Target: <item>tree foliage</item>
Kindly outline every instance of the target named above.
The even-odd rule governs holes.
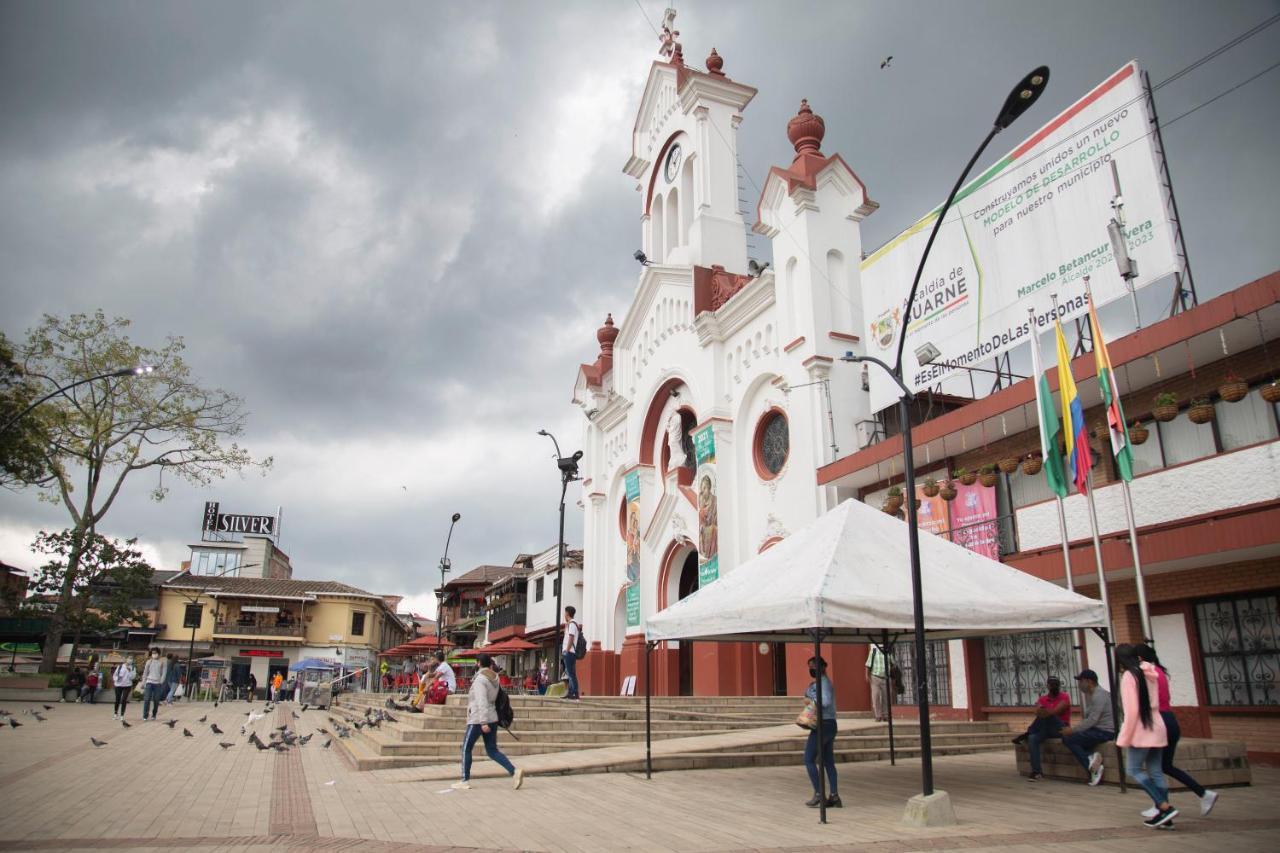
[[[197,485],[206,485],[230,472],[270,467],[271,459],[256,461],[233,440],[242,433],[247,415],[240,398],[224,390],[204,387],[195,380],[181,355],[186,347],[181,337],[168,337],[162,347],[153,349],[136,344],[127,336],[128,319],[107,317],[100,310],[92,314],[74,314],[64,318],[48,315],[30,333],[17,355],[25,376],[52,389],[132,366],[149,365],[155,370],[150,375],[100,378],[55,397],[40,407],[43,436],[42,455],[50,477],[39,485],[41,499],[65,506],[77,537],[71,538],[62,587],[45,641],[42,671],[52,671],[65,625],[65,616],[79,577],[80,546],[102,521],[131,475],[150,470],[157,475],[150,495],[158,502],[166,496],[165,476],[177,477]]]
[[[0,486],[13,489],[47,480],[49,474],[43,449],[44,433],[40,417],[34,412],[4,428],[39,396],[38,390],[25,374],[15,357],[14,349],[10,341],[0,332],[0,430]]]
[[[136,547],[136,538],[123,542],[112,540],[95,533],[72,528],[54,533],[40,532],[33,545],[33,551],[50,556],[50,560],[37,570],[29,589],[34,599],[60,599],[66,589],[70,591],[63,611],[65,632],[76,636],[103,635],[123,625],[140,625],[147,616],[137,605],[138,600],[154,597],[153,569]],[[74,554],[77,562],[73,572],[70,560]]]

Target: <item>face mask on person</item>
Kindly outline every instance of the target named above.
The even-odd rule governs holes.
[[[809,667],[809,672],[810,676],[816,678],[818,675],[818,670],[814,667]]]

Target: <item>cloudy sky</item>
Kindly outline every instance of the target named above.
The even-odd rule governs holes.
[[[108,535],[140,537],[157,563],[175,569],[197,537],[203,501],[219,500],[226,512],[267,513],[284,506],[283,542],[300,577],[341,579],[375,591],[410,595],[424,611],[452,511],[463,513],[451,550],[456,567],[499,562],[555,543],[558,481],[542,426],[575,449],[580,431],[569,402],[577,362],[595,358],[594,331],[608,311],[624,312],[635,284],[640,211],[633,181],[622,174],[640,91],[654,56],[662,2],[593,0],[574,3],[10,2],[0,8],[0,329],[16,340],[43,314],[103,310],[131,318],[140,343],[183,334],[196,376],[242,395],[251,414],[245,445],[277,462],[268,476],[233,477],[204,491],[177,485],[159,505],[148,500],[152,479],[132,480],[103,528]],[[784,125],[804,96],[827,121],[826,152],[840,151],[882,205],[863,227],[866,246],[881,244],[940,200],[1013,83],[1036,64],[1052,66],[1051,89],[1009,139],[992,147],[987,164],[1128,60],[1137,58],[1157,83],[1280,11],[1273,2],[939,2],[682,2],[677,24],[690,63],[717,47],[729,76],[760,88],[739,134],[742,165],[757,184],[770,166],[791,161]],[[1280,268],[1274,209],[1279,185],[1280,71],[1273,71],[1168,126],[1165,139],[1201,299]],[[1278,24],[1156,92],[1161,118],[1171,120],[1269,67],[1280,53]],[[29,494],[0,494],[0,559],[30,569],[33,533],[66,526],[65,515]],[[570,507],[569,539],[580,541],[581,512]]]

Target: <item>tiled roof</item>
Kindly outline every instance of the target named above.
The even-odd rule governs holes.
[[[238,577],[217,577],[195,576],[185,573],[175,577],[162,585],[168,588],[197,588],[229,594],[293,597],[301,597],[310,593],[322,593],[382,598],[364,590],[337,581]]]
[[[509,566],[481,565],[448,582],[445,587],[452,587],[464,585],[482,584],[488,585],[508,575],[526,571],[526,569]]]

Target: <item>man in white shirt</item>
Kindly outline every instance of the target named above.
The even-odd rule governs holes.
[[[577,610],[572,606],[566,606],[564,610],[565,626],[564,637],[561,651],[564,672],[568,680],[568,690],[564,698],[575,701],[579,700],[579,686],[576,671],[576,651],[578,638],[582,630],[574,618]]]
[[[436,676],[444,680],[451,694],[457,691],[456,675],[450,665],[445,661],[445,657],[443,653],[435,653],[436,664],[435,671]]]
[[[868,672],[874,719],[881,722],[887,720],[889,698],[888,691],[888,669],[885,656],[878,646],[871,644],[865,665]]]

